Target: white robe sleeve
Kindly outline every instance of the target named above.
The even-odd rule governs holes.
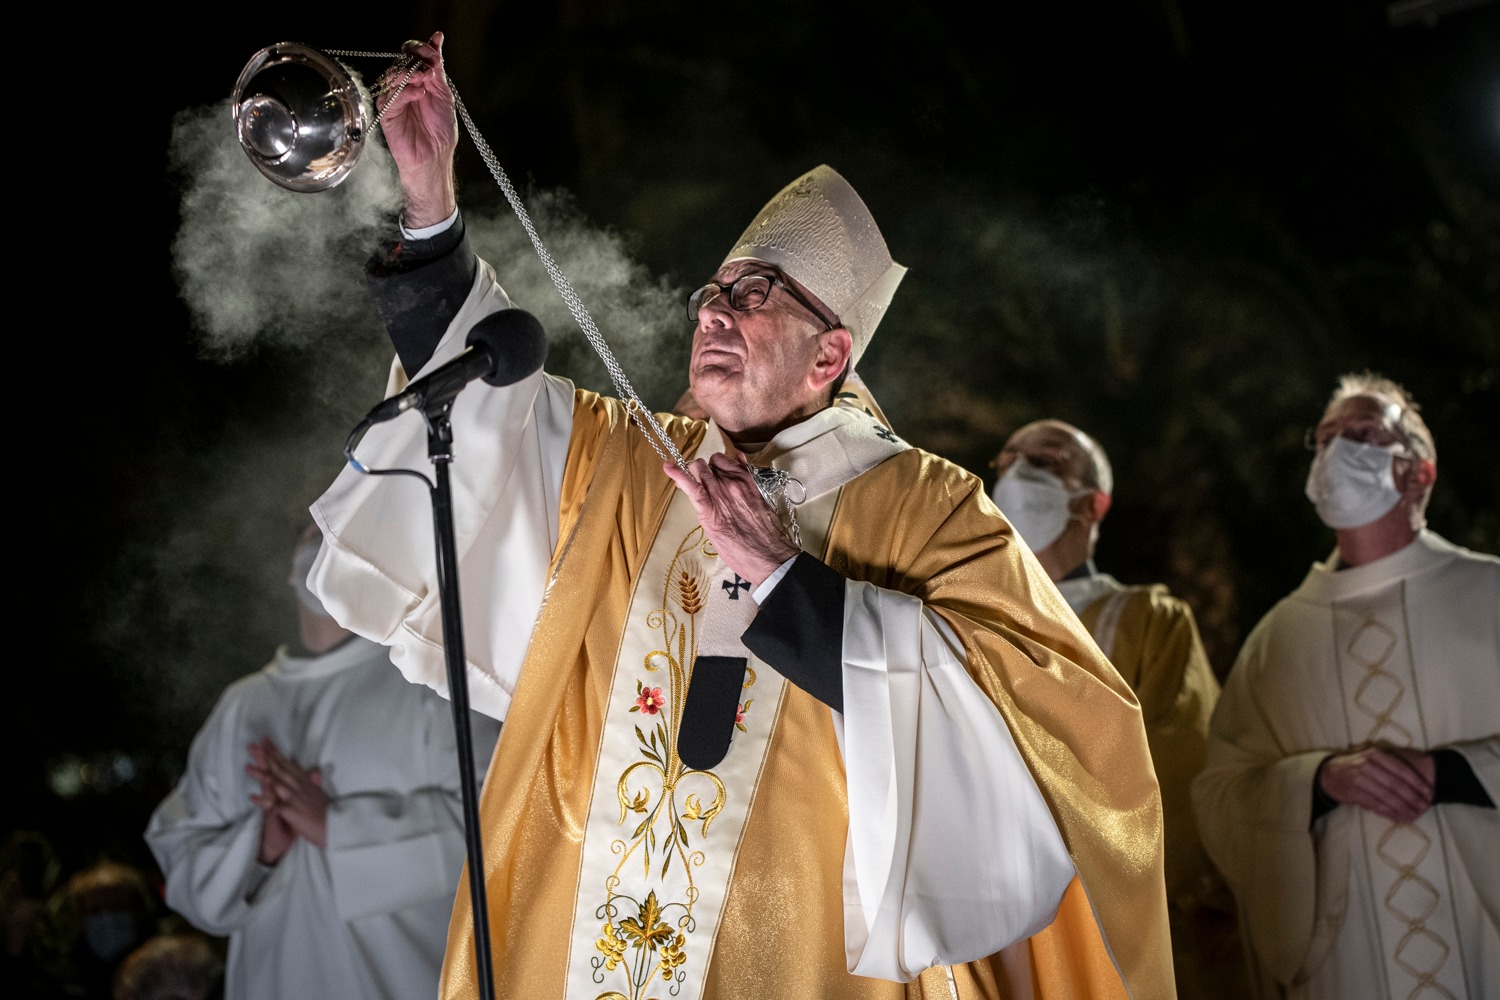
[[[846,581],[843,645],[843,717],[834,714],[846,766],[850,818],[844,869],[845,933],[848,967],[853,974],[909,982],[927,967],[979,960],[1050,925],[1075,869],[1054,820],[999,711],[966,671],[962,644],[945,621],[912,596],[854,581]]]
[[[507,387],[472,382],[455,398],[451,419],[453,437],[450,476],[470,707],[498,720],[505,717],[541,602],[558,528],[560,486],[572,424],[573,388],[569,382],[538,372]],[[448,684],[435,558],[435,535],[430,490],[410,476],[366,475],[348,465],[310,511],[323,531],[324,543],[308,582],[335,620],[357,634],[390,647],[392,661],[409,681],[425,684],[447,698]],[[420,413],[410,411],[370,428],[353,453],[367,469],[412,469],[432,479],[425,421]],[[467,333],[480,318],[512,305],[490,266],[481,260],[471,292],[418,377],[463,351]],[[400,388],[399,365],[393,373],[392,390]]]
[[[1348,868],[1346,825],[1353,820],[1349,810],[1334,810],[1312,825],[1313,779],[1328,749],[1288,753],[1268,722],[1267,711],[1257,696],[1256,674],[1266,651],[1267,630],[1258,627],[1247,640],[1229,674],[1212,718],[1204,766],[1190,788],[1204,847],[1236,895],[1242,929],[1257,960],[1278,983],[1289,984],[1322,960],[1342,919],[1348,881],[1337,877]]]
[[[326,858],[338,910],[345,920],[400,911],[454,891],[465,848],[462,839],[464,824],[457,746],[451,714],[443,702],[435,702],[424,714],[424,750],[420,758],[429,762],[428,785],[404,792],[371,790],[331,799],[327,816]],[[473,719],[476,774],[484,774],[483,750],[494,746],[499,727],[492,719]]]
[[[208,933],[226,937],[249,920],[251,908],[268,870],[258,863],[262,812],[243,794],[239,775],[249,757],[245,748],[249,740],[239,723],[240,714],[228,698],[222,700],[192,742],[184,776],[152,813],[144,836],[164,876],[166,904],[196,927]]]

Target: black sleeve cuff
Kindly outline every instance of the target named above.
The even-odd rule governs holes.
[[[1312,806],[1309,824],[1309,829],[1323,816],[1337,807],[1338,803],[1324,792],[1321,787],[1321,772],[1332,755],[1323,759],[1315,771],[1312,783]]]
[[[452,227],[427,240],[398,240],[383,247],[366,265],[366,283],[405,372],[412,377],[432,356],[442,336],[470,292],[479,262],[469,243],[461,214]]]
[[[842,648],[845,584],[844,577],[814,557],[802,552],[760,608],[754,621],[741,637],[748,649],[806,692],[842,713]]]
[[[1461,753],[1450,748],[1432,751],[1435,767],[1434,804],[1464,804],[1495,809],[1495,804],[1475,775],[1467,758]]]

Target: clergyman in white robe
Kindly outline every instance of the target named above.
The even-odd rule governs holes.
[[[282,646],[268,666],[229,685],[193,742],[184,776],[153,813],[145,836],[165,876],[167,904],[200,930],[230,939],[224,984],[226,1000],[401,1000],[434,996],[465,850],[458,761],[451,705],[428,690],[406,682],[381,645],[353,636],[322,655],[298,658]],[[266,737],[305,768],[319,767],[328,801],[326,848],[299,838],[273,867],[258,863],[262,813],[249,796],[260,789],[246,770],[249,744]],[[476,770],[482,774],[499,733],[496,722],[474,714],[472,726]]]
[[[1500,811],[1500,611],[1500,559],[1465,550],[1424,529],[1409,545],[1373,562],[1339,569],[1338,554],[1313,567],[1301,585],[1272,609],[1251,633],[1230,673],[1211,725],[1206,766],[1192,789],[1204,845],[1235,890],[1261,997],[1391,999],[1500,998]],[[1315,774],[1326,756],[1367,744],[1438,751],[1434,803],[1415,822],[1398,824],[1365,809],[1315,798]]]

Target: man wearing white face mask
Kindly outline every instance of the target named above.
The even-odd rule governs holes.
[[[1335,532],[1338,547],[1256,625],[1237,658],[1212,721],[1207,762],[1192,791],[1204,842],[1236,892],[1260,996],[1295,998],[1494,998],[1500,981],[1500,852],[1500,734],[1500,559],[1454,546],[1425,527],[1424,512],[1437,474],[1434,441],[1408,392],[1388,379],[1367,373],[1344,376],[1308,442],[1316,450],[1305,489],[1321,520]]]
[[[1163,801],[1165,869],[1178,996],[1232,998],[1243,971],[1230,900],[1221,879],[1201,848],[1189,788],[1203,761],[1209,718],[1220,691],[1205,652],[1190,607],[1161,584],[1127,586],[1096,568],[1093,560],[1101,523],[1112,502],[1113,471],[1105,451],[1089,434],[1061,420],[1044,418],[1013,431],[991,464],[999,473],[991,497],[1035,555],[1060,592],[1139,699]]]
[[[192,743],[185,775],[151,816],[145,836],[164,874],[167,904],[201,931],[230,938],[223,991],[226,1000],[402,998],[434,995],[464,852],[459,768],[451,709],[434,692],[406,683],[382,646],[354,635],[332,620],[305,582],[321,538],[310,524],[295,546],[288,582],[298,597],[298,641],[281,646],[268,666],[231,684]],[[481,773],[498,737],[498,723],[476,714],[472,720],[475,764]]]

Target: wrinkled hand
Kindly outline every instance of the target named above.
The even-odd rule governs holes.
[[[761,494],[750,471],[737,454],[733,459],[723,454],[713,454],[708,461],[699,459],[689,463],[686,472],[669,462],[663,466],[665,472],[686,495],[696,510],[705,534],[726,564],[741,577],[757,587],[783,563],[800,551],[784,536],[774,513]]]
[[[1420,817],[1433,803],[1435,766],[1430,754],[1403,749],[1392,749],[1370,746],[1331,756],[1320,770],[1319,779],[1322,790],[1340,804],[1360,806],[1397,823],[1410,823]]]
[[[272,740],[267,737],[249,747],[252,760],[246,767],[247,772],[261,784],[262,794],[251,799],[269,815],[274,814],[294,834],[321,848],[326,845],[326,820],[329,798],[322,788],[322,774],[317,768],[305,769],[281,753]],[[263,824],[263,841],[266,835]]]
[[[413,229],[437,223],[450,216],[456,203],[452,166],[458,139],[455,99],[447,78],[441,52],[444,34],[438,31],[427,42],[409,41],[403,45],[403,52],[419,61],[403,69],[399,62],[385,71],[376,83],[377,109],[384,138],[398,169],[406,198],[404,222]]]

